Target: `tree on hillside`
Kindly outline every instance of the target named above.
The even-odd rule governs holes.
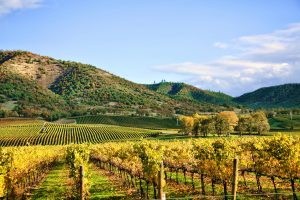
[[[270,126],[268,122],[268,120],[264,112],[262,111],[258,111],[256,112],[251,114],[252,118],[253,118],[254,126],[255,129],[260,136],[263,132],[266,132],[270,130]]]

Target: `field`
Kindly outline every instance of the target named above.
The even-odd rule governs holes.
[[[290,115],[276,115],[276,116],[269,118],[269,122],[272,130],[289,130],[293,129],[296,130],[300,130],[300,115],[293,115],[292,120],[290,119]]]
[[[105,124],[122,126],[131,127],[147,128],[152,129],[171,129],[178,128],[177,122],[175,118],[166,118],[144,117],[122,116],[120,116],[96,115],[98,116],[85,116],[73,118],[70,118],[76,120],[77,124]]]
[[[13,146],[36,145],[64,145],[72,143],[78,144],[83,143],[99,143],[112,141],[116,141],[139,140],[148,137],[158,135],[159,131],[138,128],[128,127],[124,127],[108,125],[101,125],[87,124],[83,125],[67,124],[62,124],[48,123],[41,121],[22,121],[17,121],[13,120],[10,126],[7,121],[3,121],[3,124],[0,123],[0,146]]]

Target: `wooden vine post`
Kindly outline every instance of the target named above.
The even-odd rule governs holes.
[[[164,169],[163,162],[161,162],[160,169],[158,176],[158,185],[159,199],[161,200],[165,200],[166,198],[164,191],[163,193],[164,180],[164,176],[163,178],[164,173]]]
[[[232,192],[233,200],[236,200],[236,196],[238,185],[238,159],[236,156],[233,161],[233,175],[232,188]]]
[[[84,194],[84,168],[81,164],[79,169],[80,175],[80,200],[84,200],[85,196],[84,198],[85,195]]]

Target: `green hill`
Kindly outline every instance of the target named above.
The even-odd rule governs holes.
[[[196,87],[184,83],[162,82],[161,83],[155,84],[146,85],[148,88],[161,94],[168,95],[174,99],[183,100],[190,100],[201,103],[209,103],[219,105],[238,105],[231,100],[234,99],[230,96],[220,92],[216,92],[205,90],[200,89]]]
[[[241,96],[234,99],[235,102],[254,108],[300,108],[300,84],[296,83],[294,84],[287,84],[276,86],[262,88],[257,90],[253,92],[247,93]]]
[[[93,115],[109,113],[115,113],[125,115],[171,116],[175,114],[190,114],[200,111],[216,111],[226,109],[222,106],[217,106],[216,101],[211,100],[195,101],[191,98],[186,99],[176,98],[154,91],[143,85],[134,83],[105,71],[90,65],[74,62],[58,60],[24,51],[0,51],[0,117],[11,116],[16,116],[35,117],[40,116],[52,120],[66,116],[87,115],[85,114]],[[211,92],[211,93],[217,96],[220,94]]]

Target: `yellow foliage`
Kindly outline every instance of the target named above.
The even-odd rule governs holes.
[[[236,125],[237,127],[238,119],[239,121],[238,117],[235,112],[231,111],[222,111],[224,112],[220,112],[218,115],[223,118],[226,119],[230,126],[231,130],[233,130]]]

